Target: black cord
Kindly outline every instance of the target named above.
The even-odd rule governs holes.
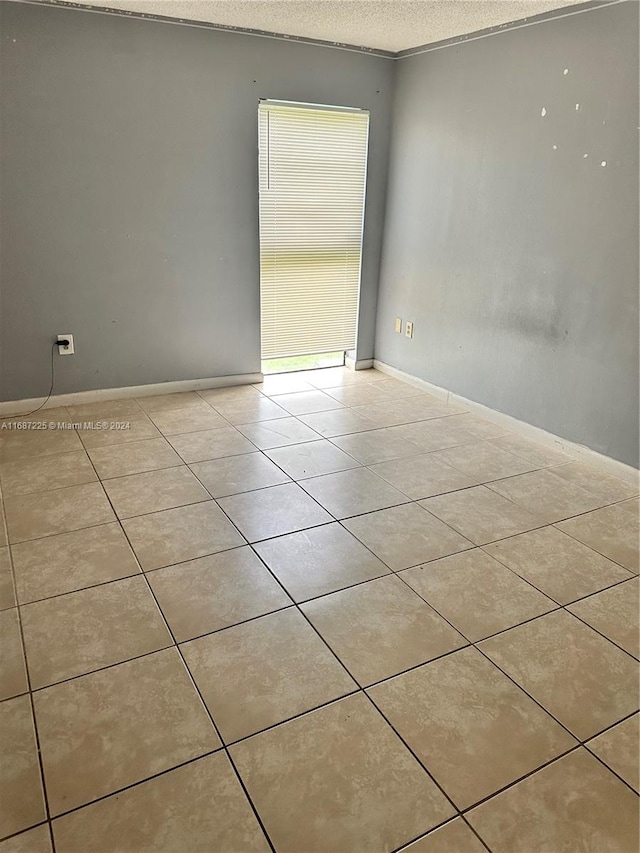
[[[1,417],[0,420],[5,420],[17,417],[27,417],[41,410],[51,398],[54,386],[55,375],[54,366],[54,356],[55,346],[64,345],[66,341],[55,341],[52,346],[51,353],[51,383],[49,391],[43,403],[38,407],[26,413],[21,414],[17,414]],[[68,346],[68,341],[66,343]]]

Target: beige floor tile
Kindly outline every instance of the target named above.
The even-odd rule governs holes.
[[[231,747],[231,754],[278,853],[300,853],[307,850],[316,853],[391,851],[453,815],[452,807],[364,695],[360,694],[337,702]]]
[[[101,479],[106,479],[157,470],[182,465],[183,461],[164,438],[158,438],[138,441],[115,447],[109,447],[90,449],[89,455],[94,466]]]
[[[289,412],[253,388],[256,397],[217,402],[213,399],[209,403],[228,421],[234,425],[262,422],[281,418],[290,417]]]
[[[412,844],[402,849],[399,853],[486,853],[486,848],[478,839],[460,817],[433,831]]]
[[[297,416],[330,410],[334,410],[343,408],[343,404],[331,396],[320,390],[314,390],[305,392],[288,394],[275,396],[272,400],[292,415]]]
[[[254,385],[260,392],[269,397],[291,393],[306,392],[315,389],[302,375],[290,374],[269,375],[265,376],[263,382]]]
[[[0,853],[52,853],[52,849],[49,828],[48,824],[41,824],[41,825],[15,836],[0,843]]]
[[[459,419],[467,416],[459,413],[450,417],[444,417],[420,422],[404,424],[390,428],[391,434],[398,438],[411,444],[416,447],[419,453],[430,453],[467,443],[474,440],[461,433],[461,429],[456,426]]]
[[[187,408],[156,412],[149,415],[151,419],[163,435],[175,435],[219,428],[228,426],[227,421],[209,406],[205,401],[201,400],[201,406],[191,406]]]
[[[210,495],[190,470],[185,465],[127,476],[104,481],[104,488],[118,516],[124,518],[201,502],[210,499]]]
[[[355,376],[358,381],[366,381],[368,382],[381,381],[389,378],[389,376],[381,371],[372,367],[354,371],[348,368],[345,368],[350,375]]]
[[[484,486],[472,488],[427,499],[419,502],[421,506],[476,544],[481,545],[543,526],[544,522],[542,519]]]
[[[291,477],[296,480],[319,476],[358,467],[361,464],[327,440],[312,441],[266,451],[266,455]]]
[[[0,546],[6,546],[8,543],[8,539],[5,524],[4,515],[0,513]]]
[[[316,440],[320,438],[318,434],[296,418],[287,417],[260,423],[247,423],[238,427],[241,433],[257,447],[264,450]]]
[[[476,443],[502,434],[504,430],[489,422],[478,419],[467,413],[460,413],[416,423],[407,424],[393,428],[397,435],[417,445],[422,452],[433,452],[465,444]]]
[[[214,498],[218,498],[291,482],[289,477],[260,451],[193,464],[190,466],[192,470]]]
[[[0,703],[0,836],[6,836],[28,828],[46,819],[45,807],[38,759],[38,755],[30,701],[27,695]]]
[[[139,576],[110,583],[23,606],[21,616],[32,689],[36,689],[165,648],[173,642],[144,578]]]
[[[396,399],[391,399],[385,394],[385,400],[354,406],[352,411],[370,420],[375,428],[383,428],[426,419],[423,415],[423,407],[413,407],[411,404],[413,400],[421,400],[421,395],[414,398]],[[441,411],[439,416],[443,416]]]
[[[365,373],[370,374],[379,372],[371,370],[361,371],[357,371],[341,366],[331,368],[317,369],[300,372],[299,376],[312,387],[322,389],[331,389],[350,386],[373,381],[373,378],[368,377],[364,378]],[[379,378],[385,378],[383,374],[379,374]]]
[[[78,432],[84,446],[87,450],[104,447],[121,446],[136,441],[160,437],[160,433],[150,419],[143,412],[143,416],[122,418],[118,416],[107,420],[109,427],[98,429],[83,429]],[[128,425],[120,428],[117,423],[122,423]]]
[[[327,388],[326,393],[341,403],[347,406],[359,406],[389,400],[388,395],[384,391],[377,388],[377,383],[362,383],[346,384],[342,386]]]
[[[0,611],[0,648],[2,652],[0,656],[0,701],[24,693],[28,690],[28,686],[18,613],[16,608]]]
[[[300,416],[300,420],[323,437],[330,438],[373,429],[376,425],[367,418],[348,408],[343,408]]]
[[[388,574],[390,570],[373,554],[339,524],[334,523],[260,542],[253,547],[296,602],[299,602]]]
[[[640,633],[639,614],[639,600],[640,586],[638,578],[627,581],[570,605],[568,609],[585,622],[635,657],[639,658],[639,637]]]
[[[639,564],[639,518],[620,505],[604,508],[558,524],[559,529],[627,569],[638,574]]]
[[[570,463],[553,467],[553,473],[565,480],[595,495],[601,502],[612,503],[636,496],[639,491],[638,483],[631,485],[618,478],[604,474],[597,470],[585,464],[577,462]]]
[[[640,497],[636,497],[621,502],[617,504],[618,509],[622,509],[631,513],[636,520],[640,515]]]
[[[220,851],[226,853],[269,853],[270,849],[226,755],[220,752],[202,758],[54,821],[53,827],[57,853],[78,853],[83,850],[104,853],[193,853],[197,851]]]
[[[546,527],[486,545],[484,550],[560,604],[565,604],[629,578],[629,572],[554,527]]]
[[[253,542],[293,532],[333,521],[332,517],[326,512],[295,483],[282,485],[222,498],[218,501],[221,507],[249,542]]]
[[[633,716],[616,725],[587,743],[588,748],[638,792],[640,792],[640,765],[638,759],[640,752],[640,717],[637,713]]]
[[[477,417],[468,412],[460,414],[460,417],[456,419],[456,425],[454,429],[458,432],[460,437],[465,439],[464,443],[471,443],[479,441],[488,440],[508,434],[508,431],[501,426],[483,418]],[[447,407],[451,407],[450,403]]]
[[[502,478],[509,477],[534,470],[535,466],[523,459],[497,447],[489,442],[481,441],[436,452],[433,456],[438,460],[444,462],[473,478],[478,482],[486,482]]]
[[[99,483],[67,487],[55,491],[13,497],[5,499],[5,508],[10,542],[15,543],[94,526],[114,521],[115,516],[102,487]]]
[[[0,547],[0,610],[8,609],[15,606],[16,602],[11,561],[8,546]]]
[[[9,430],[0,432],[0,464],[21,460],[29,460],[33,458],[68,452],[81,451],[83,447],[76,431],[71,429],[49,429],[45,430]]]
[[[380,380],[379,386],[380,390],[387,394],[389,399],[398,399],[419,396],[425,393],[422,389],[401,380],[393,378],[386,377]]]
[[[27,460],[5,463],[0,466],[0,476],[4,498],[57,489],[67,486],[79,485],[96,481],[97,476],[85,450],[69,452]]]
[[[221,744],[176,649],[169,649],[44,689],[33,695],[49,804],[53,816],[57,815],[216,749]]]
[[[556,604],[497,561],[493,559],[479,548],[440,559],[419,567],[402,572],[401,577],[407,583],[438,612],[469,640],[474,642],[538,616],[555,608]]]
[[[21,423],[48,423],[53,422],[56,424],[60,422],[68,422],[70,419],[70,407],[60,406],[52,406],[41,409],[34,413],[16,414],[12,416],[3,416],[2,421],[5,426],[10,424]],[[23,410],[28,407],[18,404],[17,408]]]
[[[176,639],[179,643],[291,605],[291,600],[249,547],[243,547],[147,573],[147,578]]]
[[[466,817],[494,853],[546,853],[550,851],[586,851],[614,853],[630,853],[636,849],[638,834],[637,799],[633,793],[585,750],[579,749],[560,759],[470,812]]]
[[[18,598],[22,604],[134,575],[140,572],[140,568],[119,524],[114,523],[31,541],[12,546],[12,550]]]
[[[141,408],[148,413],[152,413],[168,411],[177,409],[196,408],[202,406],[202,399],[197,392],[193,391],[172,393],[160,395],[154,395],[137,398],[137,401]]]
[[[368,693],[392,725],[460,809],[465,809],[529,773],[576,745],[576,741],[554,720],[474,648],[467,648],[371,688]]]
[[[336,518],[341,519],[410,502],[408,497],[376,474],[365,468],[355,469],[304,480],[300,484],[307,492]]]
[[[573,461],[571,456],[563,452],[526,439],[516,434],[510,434],[491,439],[491,443],[498,447],[523,458],[537,467],[549,467]]]
[[[545,469],[494,482],[489,484],[489,488],[538,516],[548,523],[559,521],[592,510],[601,505],[602,501],[589,492],[557,476],[552,469]]]
[[[426,394],[420,394],[409,398],[380,401],[356,407],[352,410],[370,419],[376,426],[381,428],[444,417],[460,412],[460,410]]]
[[[417,500],[477,485],[477,481],[447,464],[435,458],[435,454],[424,454],[381,463],[371,466],[372,470],[404,493],[413,500]]]
[[[581,740],[587,739],[638,709],[637,665],[632,658],[566,611],[556,611],[484,641],[478,647],[557,719]]]
[[[334,439],[335,444],[363,464],[370,465],[417,455],[421,452],[417,447],[397,435],[390,429],[376,429],[352,435],[341,436]]]
[[[392,570],[397,571],[473,547],[471,542],[416,504],[408,504],[349,519],[344,522],[345,527],[351,532]]]
[[[185,660],[225,742],[229,743],[248,736],[356,690],[357,686],[298,610],[292,607],[192,641],[181,646]]]
[[[173,436],[169,438],[171,444],[187,464],[254,452],[256,447],[234,427],[223,427],[221,428]]]
[[[68,418],[73,422],[77,422],[119,419],[125,420],[131,417],[135,418],[143,415],[143,411],[135,398],[103,400],[85,404],[80,404],[67,407]]]
[[[385,577],[319,598],[301,605],[302,610],[360,685],[371,684],[447,653],[466,644],[465,639],[449,625],[396,576]]]
[[[155,569],[215,553],[246,544],[241,536],[213,501],[209,501],[150,514],[122,521],[124,528],[143,570]]]
[[[209,389],[204,389],[197,392],[200,397],[204,399],[216,409],[219,403],[238,403],[255,399],[264,398],[263,394],[250,384],[245,384]]]

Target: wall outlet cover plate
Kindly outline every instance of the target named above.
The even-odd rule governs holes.
[[[67,355],[74,354],[74,346],[73,335],[69,334],[57,334],[57,341],[65,340],[69,341],[68,345],[64,346],[58,345],[58,355]]]

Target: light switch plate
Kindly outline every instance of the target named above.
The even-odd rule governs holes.
[[[400,318],[395,318],[395,332],[401,334],[402,330],[402,319]]]

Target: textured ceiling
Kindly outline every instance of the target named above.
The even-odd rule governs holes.
[[[374,48],[395,52],[496,26],[578,3],[583,0],[74,0],[83,4],[212,23]]]

